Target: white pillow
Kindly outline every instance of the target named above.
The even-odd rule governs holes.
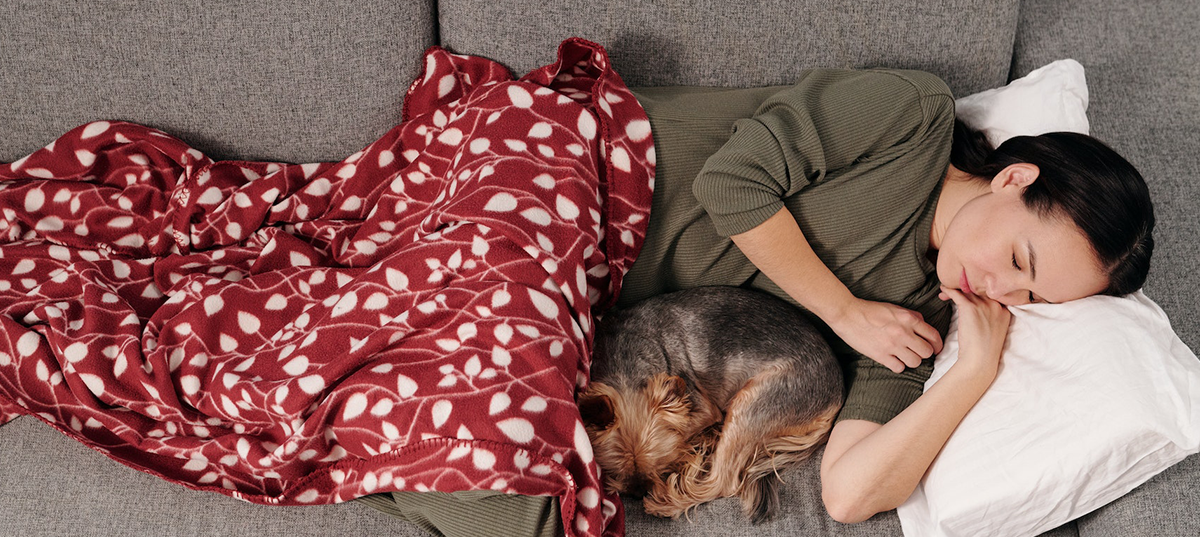
[[[1064,59],[1048,64],[1005,86],[964,97],[956,100],[956,116],[969,126],[984,133],[995,148],[1013,135],[1039,135],[1047,132],[1066,131],[1089,134],[1089,124],[1086,114],[1088,95],[1083,66],[1073,59]]]
[[[1173,331],[1164,312],[1140,291],[1126,297],[1096,296],[1057,305],[1038,304],[1011,308],[1013,319],[997,377],[991,387],[958,426],[913,495],[897,510],[906,536],[976,536],[1035,535],[1064,524],[1114,500],[1185,457],[1200,450],[1200,361]],[[926,388],[938,381],[956,360],[958,355],[957,314]]]

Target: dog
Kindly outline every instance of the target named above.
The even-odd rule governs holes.
[[[803,461],[825,441],[844,399],[842,371],[828,344],[798,308],[770,294],[732,287],[701,287],[650,298],[625,310],[608,312],[597,326],[591,384],[579,397],[580,411],[607,488],[620,493],[643,497],[647,514],[675,518],[701,503],[728,496],[740,496],[744,513],[756,524],[771,519],[778,510],[778,471]]]

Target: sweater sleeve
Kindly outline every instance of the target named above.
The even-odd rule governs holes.
[[[924,139],[943,114],[953,115],[953,99],[947,86],[934,75],[916,71],[857,71],[823,69],[807,71],[798,84],[766,99],[752,118],[735,121],[732,135],[726,144],[708,159],[693,183],[693,193],[712,219],[718,233],[728,237],[756,227],[783,207],[783,199],[825,178],[826,174],[868,159],[883,158],[907,151]]]

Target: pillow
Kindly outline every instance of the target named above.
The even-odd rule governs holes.
[[[969,126],[985,134],[995,148],[1014,135],[1039,135],[1047,132],[1066,131],[1089,134],[1089,124],[1085,113],[1088,105],[1088,95],[1083,66],[1073,59],[1065,59],[1048,64],[1005,86],[964,97],[956,100],[956,116]]]
[[[1011,307],[1013,319],[996,380],[958,426],[912,496],[897,510],[905,536],[1035,535],[1075,519],[1123,495],[1171,465],[1200,450],[1200,361],[1173,331],[1164,312],[1140,291],[1126,297],[1095,296],[1063,304]],[[958,358],[957,318],[956,314],[926,389],[938,381]]]

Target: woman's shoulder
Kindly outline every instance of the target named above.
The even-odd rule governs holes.
[[[818,68],[806,70],[800,79],[809,83],[859,85],[866,87],[873,87],[879,90],[890,90],[900,92],[914,91],[919,97],[942,96],[953,99],[953,95],[947,84],[939,77],[932,73],[918,70],[885,68],[859,69]]]
[[[913,70],[894,70],[888,69],[878,71],[902,79],[913,86],[920,94],[927,96],[944,96],[953,99],[953,95],[946,82],[936,75],[925,71]]]

